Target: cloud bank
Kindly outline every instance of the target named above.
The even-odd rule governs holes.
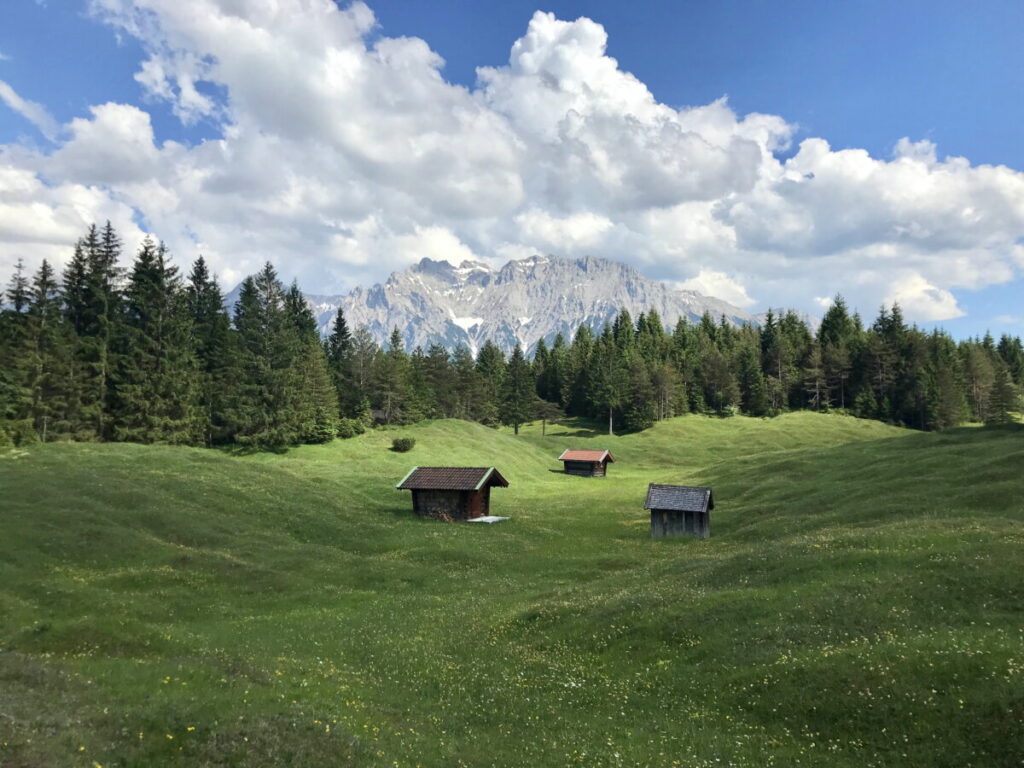
[[[790,148],[796,127],[777,115],[737,115],[725,100],[680,110],[658,102],[645,85],[606,54],[607,33],[592,19],[565,21],[537,11],[503,67],[481,67],[472,90],[444,80],[442,59],[421,39],[384,37],[370,8],[359,1],[343,8],[328,0],[88,0],[91,16],[140,42],[146,54],[135,75],[147,102],[165,101],[184,125],[204,121],[216,126],[217,138],[193,146],[157,139],[143,105],[100,104],[63,126],[54,125],[45,110],[0,82],[0,97],[54,141],[52,149],[0,145],[0,267],[7,272],[16,258],[65,260],[71,242],[89,221],[111,218],[131,243],[142,236],[140,222],[164,239],[182,262],[203,252],[229,285],[270,259],[309,290],[326,293],[376,281],[422,257],[495,261],[539,252],[573,256],[588,254],[628,261],[648,274],[749,306],[770,304],[820,310],[819,300],[840,291],[870,312],[881,301],[899,301],[913,320],[942,320],[962,314],[954,292],[1012,280],[1024,267],[1024,174],[1006,167],[973,166],[964,158],[939,158],[934,144],[901,139],[890,158],[878,159],[858,149],[833,150],[823,138],[809,138]]]

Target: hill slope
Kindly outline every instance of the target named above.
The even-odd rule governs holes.
[[[1021,430],[965,429],[937,435],[909,433],[872,422],[802,413],[771,420],[680,418],[640,434],[610,439],[573,426],[513,435],[448,420],[402,430],[419,440],[411,454],[390,453],[390,432],[272,455],[236,458],[204,450],[122,445],[51,445],[0,455],[0,645],[0,764],[35,766],[286,765],[648,765],[1011,766],[1024,754],[1022,675],[1024,440]],[[512,484],[493,495],[494,511],[514,518],[496,526],[448,525],[415,519],[394,484],[414,463],[497,464]],[[717,501],[710,540],[649,541],[641,505],[648,480],[713,484]],[[553,457],[566,445],[610,446],[619,460],[604,481],[562,476]]]

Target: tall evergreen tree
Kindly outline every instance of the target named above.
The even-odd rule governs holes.
[[[387,350],[378,355],[377,374],[377,385],[380,406],[388,423],[405,423],[406,416],[405,411],[409,370],[409,360],[400,331],[396,326],[390,335]]]
[[[751,416],[762,416],[768,414],[768,398],[758,353],[754,346],[750,343],[741,346],[738,357],[738,383],[741,399],[740,404],[743,411]]]
[[[341,305],[339,304],[331,332],[326,340],[325,345],[329,370],[336,389],[340,409],[343,416],[353,416],[365,394],[357,389],[353,380],[353,364],[354,342]]]
[[[229,412],[229,423],[238,443],[259,448],[288,445],[300,442],[303,435],[302,411],[296,397],[296,373],[291,370],[298,342],[295,319],[287,316],[284,303],[284,289],[272,265],[267,263],[259,273],[243,281],[234,314],[234,324],[237,331],[238,347],[235,395]]]
[[[0,312],[0,420],[7,419],[15,420],[29,418],[31,409],[29,313],[30,293],[28,279],[24,273],[23,262],[19,259],[13,276],[5,293],[7,304]]]
[[[534,381],[529,364],[525,359],[521,345],[517,344],[508,361],[504,381],[501,414],[502,423],[513,426],[515,435],[519,435],[519,427],[530,419],[537,398]]]
[[[590,375],[588,393],[595,415],[599,414],[608,417],[608,435],[614,434],[614,421],[616,410],[622,407],[627,395],[628,379],[628,371],[612,330],[607,324],[603,333],[595,345],[589,371]]]
[[[169,263],[163,243],[156,245],[148,236],[143,242],[133,265],[123,300],[123,318],[118,326],[119,335],[110,346],[115,352],[116,368],[111,378],[113,384],[112,433],[114,439],[131,442],[186,444],[196,442],[201,432],[196,384],[199,371],[192,342],[191,320],[176,268]]]
[[[325,350],[320,341],[315,318],[297,285],[294,281],[284,296],[284,311],[286,319],[287,334],[295,338],[289,370],[291,375],[289,383],[299,442],[322,443],[330,441],[336,436],[339,416],[338,393],[331,375]]]
[[[65,373],[70,363],[69,329],[63,322],[59,290],[52,267],[45,259],[33,278],[28,311],[29,359],[29,374],[28,383],[31,399],[31,416],[35,429],[45,443],[57,431],[56,427],[66,406],[64,389]]]
[[[503,406],[506,371],[505,357],[502,351],[488,339],[484,344],[479,353],[476,360],[476,370],[481,383],[480,421],[485,424],[496,425],[502,421]]]
[[[230,318],[224,306],[224,299],[217,281],[210,273],[204,258],[200,255],[194,263],[185,288],[186,301],[191,324],[192,346],[197,358],[199,380],[197,385],[199,413],[197,420],[204,444],[208,445],[230,441],[233,437],[227,411],[234,398],[234,388],[237,383],[231,373],[236,370],[236,340],[230,326]]]

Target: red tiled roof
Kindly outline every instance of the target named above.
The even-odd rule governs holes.
[[[598,462],[603,461],[606,456],[609,462],[614,462],[615,460],[611,453],[606,450],[567,450],[562,453],[558,460],[565,461]]]
[[[395,488],[402,490],[458,490],[462,491],[477,490],[485,484],[508,487],[508,481],[493,467],[415,467]]]

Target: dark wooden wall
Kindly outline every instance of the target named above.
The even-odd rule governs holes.
[[[478,491],[436,490],[412,490],[413,509],[416,514],[427,517],[461,520],[489,514],[489,487]]]
[[[709,512],[687,512],[671,510],[663,510],[651,509],[651,538],[661,538],[683,536],[691,536],[701,538],[708,538],[710,534]]]
[[[587,476],[600,477],[606,475],[605,462],[563,461],[565,473],[581,476]]]

